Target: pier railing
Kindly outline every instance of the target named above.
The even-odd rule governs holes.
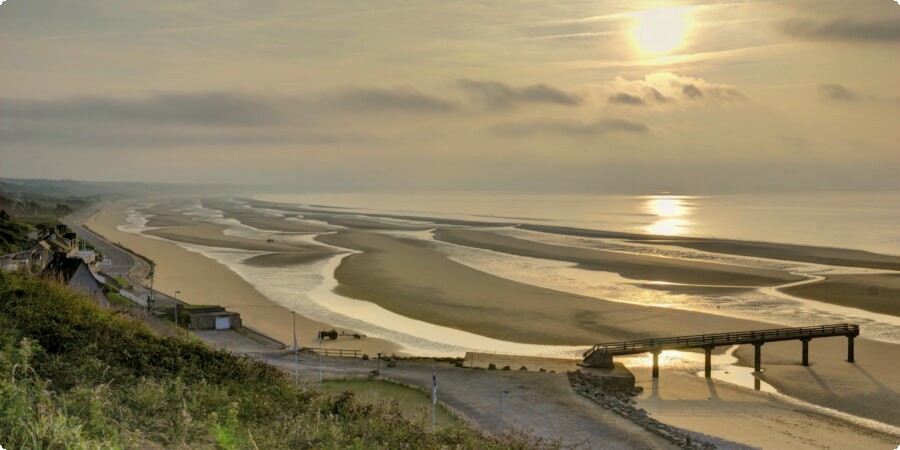
[[[859,325],[842,323],[838,324],[805,327],[785,328],[697,335],[596,344],[583,355],[587,356],[594,351],[604,352],[614,356],[634,354],[663,350],[670,350],[729,345],[750,344],[764,342],[770,342],[808,338],[839,336],[855,337],[859,335]]]

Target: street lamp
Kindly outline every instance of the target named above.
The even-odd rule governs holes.
[[[299,350],[297,341],[295,311],[292,310],[291,312],[293,327],[293,348],[295,356],[295,384],[299,384]]]
[[[149,295],[147,301],[147,308],[149,312],[151,310],[154,302],[153,293],[153,287],[154,271],[155,265],[151,262],[149,273]]]
[[[177,299],[177,295],[181,292],[177,290],[175,292],[174,290],[175,310],[175,324],[177,328],[179,326],[178,317],[179,304]]]
[[[498,419],[499,425],[499,431],[503,431],[503,395],[509,393],[510,390],[500,389],[499,394],[499,415]]]

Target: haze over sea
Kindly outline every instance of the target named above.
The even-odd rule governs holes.
[[[833,192],[724,195],[678,195],[674,194],[628,195],[459,193],[361,193],[260,195],[255,198],[279,202],[351,208],[363,212],[390,212],[394,214],[504,222],[533,223],[599,230],[679,236],[709,237],[858,249],[900,256],[900,191],[877,192]]]
[[[260,200],[309,206],[314,209],[415,218],[414,222],[377,216],[377,221],[427,225],[427,218],[468,219],[481,222],[532,223],[637,233],[741,239],[859,249],[900,255],[900,194],[893,192],[869,193],[843,193],[719,196],[650,195],[620,196],[479,194],[470,193],[442,194],[323,194],[259,195]],[[525,284],[585,296],[647,306],[660,306],[796,326],[848,321],[865,325],[868,337],[894,342],[900,341],[900,324],[895,317],[798,298],[772,288],[746,289],[734,291],[668,292],[655,287],[653,278],[638,281],[607,272],[585,269],[573,263],[517,256],[442,242],[424,231],[394,231],[385,233],[422,242],[433,250],[457,262],[480,271]],[[315,320],[388,338],[418,352],[457,354],[463,347],[498,350],[496,342],[475,345],[471,337],[445,338],[442,345],[420,339],[434,334],[391,313],[334,293],[336,269],[347,253],[307,264],[302,272],[291,266],[255,268],[243,263],[253,252],[179,244],[225,264],[269,298],[291,310],[299,308]],[[592,248],[784,270],[814,281],[826,274],[883,272],[872,269],[839,267],[708,253],[688,248],[535,232],[511,227],[493,230],[503,235],[564,246]],[[183,210],[186,215],[228,227],[227,235],[320,245],[310,237],[255,229],[223,216],[223,211],[198,203]],[[239,200],[234,205],[254,214],[282,216],[278,210],[253,207]],[[548,354],[548,349],[534,348],[525,353]],[[146,228],[134,215],[138,232]],[[311,218],[289,220],[316,223]]]

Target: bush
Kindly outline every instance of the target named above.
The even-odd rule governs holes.
[[[0,435],[6,448],[226,448],[527,448],[544,444],[527,438],[487,438],[468,428],[448,428],[432,434],[424,426],[427,420],[411,421],[404,419],[396,404],[359,405],[350,394],[334,397],[291,385],[291,377],[264,363],[210,348],[197,341],[156,336],[134,319],[97,308],[87,299],[70,293],[57,284],[0,272],[0,399]]]

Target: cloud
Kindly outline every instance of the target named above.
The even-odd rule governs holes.
[[[692,84],[687,84],[682,87],[682,93],[687,97],[693,99],[703,98],[703,93],[699,88]]]
[[[610,93],[607,101],[613,104],[637,106],[649,106],[671,104],[690,101],[703,101],[717,103],[738,103],[748,99],[745,95],[736,89],[726,85],[711,83],[702,79],[678,75],[667,72],[649,74],[642,79],[629,80],[622,77],[617,77],[605,87]]]
[[[368,110],[384,110],[418,112],[445,112],[456,109],[456,105],[449,101],[423,93],[415,89],[406,87],[392,89],[370,88],[358,88],[346,90],[327,97],[327,102],[339,107],[360,108]]]
[[[449,101],[422,93],[412,88],[352,88],[302,97],[278,98],[231,92],[165,93],[133,98],[122,98],[99,96],[85,96],[57,99],[3,99],[0,118],[28,120],[109,123],[124,124],[217,127],[250,127],[269,126],[287,123],[327,111],[344,114],[377,112],[440,113],[456,109],[456,105]]]
[[[857,22],[844,19],[839,19],[823,22],[818,22],[801,19],[793,19],[781,23],[778,28],[782,33],[795,38],[806,40],[875,43],[889,43],[900,42],[900,20],[892,19],[862,22]]]
[[[645,105],[646,103],[641,97],[623,92],[619,92],[610,96],[608,99],[609,103],[612,103],[628,105]]]
[[[597,121],[588,123],[580,121],[560,120],[550,120],[513,123],[498,126],[493,129],[494,134],[506,136],[524,136],[540,134],[553,134],[577,137],[586,137],[597,136],[615,132],[642,135],[648,134],[651,130],[645,123],[623,119],[602,119]]]
[[[822,84],[817,87],[819,96],[823,100],[838,103],[865,103],[884,106],[890,108],[900,106],[900,97],[893,97],[856,91],[840,84],[828,83],[830,84]]]
[[[111,97],[89,96],[60,99],[26,99],[4,100],[0,117],[39,120],[97,121],[118,123],[127,122],[150,124],[172,124],[210,126],[255,126],[275,123],[279,118],[275,108],[262,98],[242,94],[215,92],[211,93],[168,93],[139,98],[124,99]]]
[[[474,100],[489,109],[509,109],[520,104],[537,103],[567,106],[576,106],[582,103],[582,97],[544,84],[537,84],[518,87],[495,81],[479,81],[464,79],[458,81],[459,87]]]
[[[855,102],[860,100],[860,96],[856,93],[842,85],[836,84],[823,84],[818,86],[818,91],[821,98],[831,101],[846,102]]]

